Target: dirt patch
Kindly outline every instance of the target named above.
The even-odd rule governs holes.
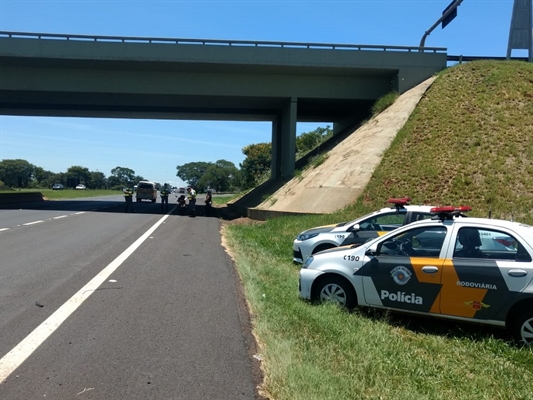
[[[222,220],[223,225],[257,225],[265,222],[266,221],[261,221],[255,220],[245,217],[235,218],[237,219],[227,220]]]

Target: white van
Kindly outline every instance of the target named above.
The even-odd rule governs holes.
[[[149,200],[155,203],[157,198],[157,191],[154,183],[149,181],[141,181],[137,184],[136,197],[136,202],[140,202],[143,200]]]

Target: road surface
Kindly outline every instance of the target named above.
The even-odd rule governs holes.
[[[161,213],[161,203],[134,203],[136,213],[124,213],[124,200],[119,196],[105,198],[47,202],[43,204],[26,204],[20,209],[0,210],[0,367],[0,398],[5,399],[235,399],[256,399],[260,376],[246,310],[232,263],[221,245],[219,219],[200,216],[195,218]],[[174,207],[175,199],[171,194],[169,206]]]

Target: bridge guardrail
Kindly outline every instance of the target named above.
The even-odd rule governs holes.
[[[17,38],[36,39],[53,40],[107,42],[138,43],[177,44],[186,44],[209,45],[261,47],[288,48],[322,49],[337,50],[367,50],[390,51],[421,52],[428,52],[433,53],[446,52],[447,48],[437,47],[399,46],[387,45],[369,45],[347,44],[312,43],[292,42],[257,41],[237,40],[199,39],[169,38],[137,37],[104,36],[69,34],[34,33],[26,32],[16,32],[0,31],[0,38]]]

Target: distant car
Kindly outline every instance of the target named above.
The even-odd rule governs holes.
[[[300,296],[305,299],[321,301],[326,300],[332,301],[347,309],[362,306],[504,327],[510,331],[516,340],[522,344],[533,346],[533,227],[516,222],[482,218],[455,218],[463,211],[469,211],[470,207],[446,207],[433,208],[436,218],[411,223],[356,247],[347,247],[328,250],[307,258],[300,272],[299,287]]]
[[[351,221],[332,225],[317,227],[301,232],[293,242],[293,262],[302,264],[308,257],[321,251],[341,246],[360,244],[407,224],[417,221],[434,217],[430,211],[433,206],[409,205],[410,198],[404,198],[390,198],[387,202],[393,205],[374,212]]]
[[[148,200],[152,202],[156,202],[157,196],[157,190],[154,182],[148,181],[141,181],[137,184],[136,197],[136,202],[140,202],[143,200]]]
[[[86,188],[86,186],[82,184],[78,184],[75,189],[78,190],[85,190]]]
[[[52,189],[55,190],[63,190],[64,188],[65,187],[61,184],[57,183],[53,185]]]

